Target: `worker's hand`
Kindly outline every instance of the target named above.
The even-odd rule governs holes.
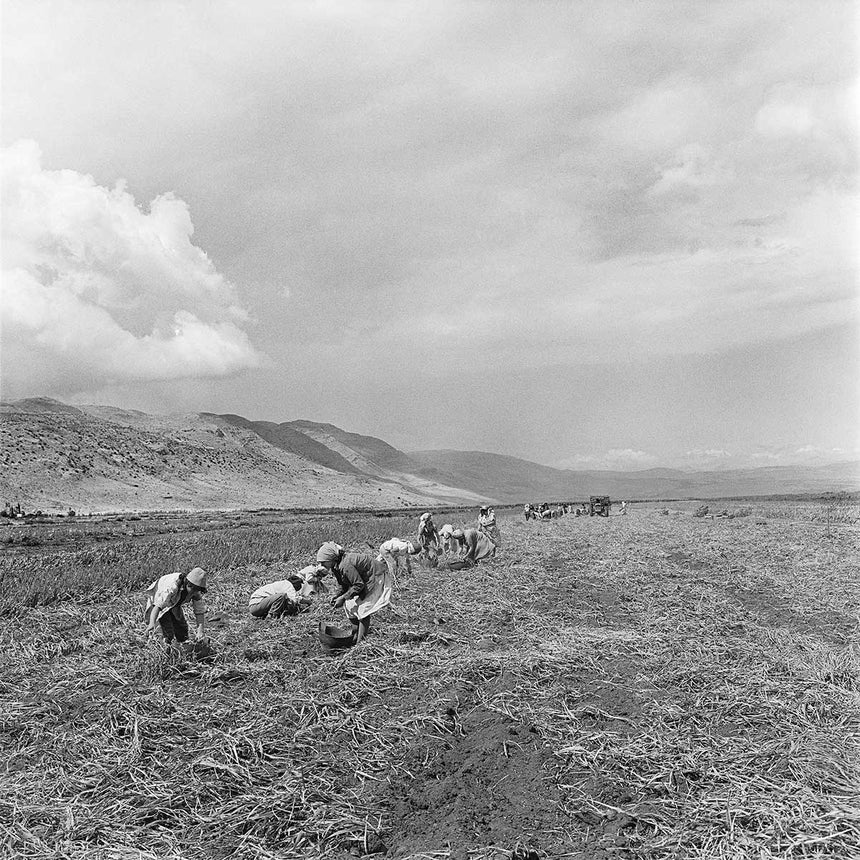
[[[198,630],[196,633],[195,638],[196,642],[201,642],[205,641],[205,634],[202,630]]]
[[[332,605],[337,608],[341,608],[346,601],[346,595],[342,595],[337,597],[332,600]]]

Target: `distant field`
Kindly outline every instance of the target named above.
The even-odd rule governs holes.
[[[0,527],[0,553],[0,738],[6,767],[0,787],[0,855],[51,860],[201,858],[345,860],[356,857],[470,860],[537,860],[541,858],[848,858],[860,856],[860,666],[857,641],[860,588],[857,507],[846,506],[840,522],[812,503],[761,505],[742,518],[693,519],[690,504],[632,506],[631,515],[525,523],[517,510],[501,516],[504,544],[498,559],[462,574],[419,568],[399,582],[395,607],[379,615],[365,644],[339,658],[324,655],[314,633],[320,620],[341,617],[323,601],[298,618],[258,623],[246,614],[251,589],[310,561],[317,545],[328,537],[359,549],[414,530],[416,516],[266,512]],[[207,600],[217,658],[212,665],[178,660],[143,642],[140,588],[161,573],[200,563],[214,574]],[[465,511],[436,519],[464,520]]]

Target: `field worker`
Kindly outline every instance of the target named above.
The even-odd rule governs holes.
[[[380,545],[380,553],[388,566],[390,572],[395,575],[402,566],[408,574],[412,574],[410,556],[419,554],[422,548],[420,542],[416,539],[406,541],[399,538],[391,538]]]
[[[451,554],[454,550],[454,543],[452,539],[452,536],[454,529],[451,524],[444,524],[439,531],[441,546],[442,551],[446,554]]]
[[[270,615],[274,618],[279,618],[285,615],[293,615],[310,604],[312,595],[316,590],[316,579],[326,572],[322,565],[309,565],[290,577],[261,586],[252,593],[249,599],[249,611],[253,617],[262,619]]]
[[[495,516],[494,510],[490,507],[481,507],[478,519],[478,530],[484,532],[497,547],[501,544],[500,536]]]
[[[345,552],[341,546],[333,542],[325,542],[317,552],[317,561],[333,575],[341,590],[332,600],[333,606],[342,607],[355,630],[355,645],[359,644],[365,636],[370,625],[370,617],[377,612],[390,604],[395,579],[382,556],[359,552]]]
[[[627,514],[627,502],[622,500],[621,504],[621,508],[620,512],[622,516]]]
[[[423,548],[429,552],[431,548],[438,551],[439,541],[439,536],[435,525],[429,512],[424,512],[419,521],[418,538]]]
[[[496,550],[496,546],[485,533],[473,528],[455,529],[452,536],[458,547],[458,553],[466,560],[475,563],[485,558],[494,557]]]
[[[150,585],[145,591],[147,598],[145,613],[147,620],[147,635],[153,632],[157,622],[167,644],[187,642],[189,632],[188,626],[183,610],[183,604],[191,601],[196,623],[196,641],[203,641],[205,637],[205,613],[203,597],[207,589],[207,574],[202,568],[196,567],[187,574],[179,572],[164,575]]]

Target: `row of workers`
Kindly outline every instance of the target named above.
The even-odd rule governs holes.
[[[419,537],[413,540],[391,538],[380,545],[379,553],[349,552],[335,542],[325,542],[317,552],[316,563],[305,567],[290,577],[260,586],[249,598],[249,610],[254,617],[261,618],[295,614],[304,605],[310,604],[314,595],[328,591],[322,581],[326,575],[332,574],[340,590],[330,601],[336,607],[342,607],[356,632],[355,643],[361,642],[367,632],[370,617],[390,603],[397,571],[402,568],[411,573],[410,557],[426,553],[433,559],[440,550],[469,565],[495,555],[497,544],[489,534],[499,535],[493,510],[481,508],[481,514],[486,520],[476,528],[456,528],[448,523],[437,530],[429,513],[423,514],[419,522]],[[152,634],[157,624],[166,642],[186,642],[190,633],[182,606],[190,602],[195,619],[197,642],[205,639],[205,613],[203,597],[207,589],[207,573],[199,566],[185,574],[180,572],[163,575],[145,590],[147,633]]]

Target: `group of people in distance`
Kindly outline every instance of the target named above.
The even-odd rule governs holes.
[[[494,556],[501,541],[494,511],[489,507],[481,507],[476,527],[455,527],[447,523],[437,530],[430,513],[426,512],[420,516],[417,539],[390,538],[380,545],[379,552],[351,551],[332,541],[323,542],[316,555],[316,561],[286,578],[262,585],[249,596],[249,611],[254,618],[279,617],[295,614],[310,605],[315,596],[329,592],[323,581],[330,574],[337,584],[337,592],[330,599],[333,606],[342,607],[353,628],[355,645],[360,643],[368,632],[371,616],[390,604],[398,572],[412,573],[411,557],[423,556],[431,566],[436,566],[441,552],[451,566],[465,567]],[[147,635],[153,634],[157,626],[168,645],[186,643],[189,637],[189,630],[183,607],[191,603],[196,623],[195,638],[198,643],[206,639],[206,620],[203,596],[207,591],[208,575],[202,568],[196,567],[186,574],[179,572],[163,575],[145,590],[146,602]]]

